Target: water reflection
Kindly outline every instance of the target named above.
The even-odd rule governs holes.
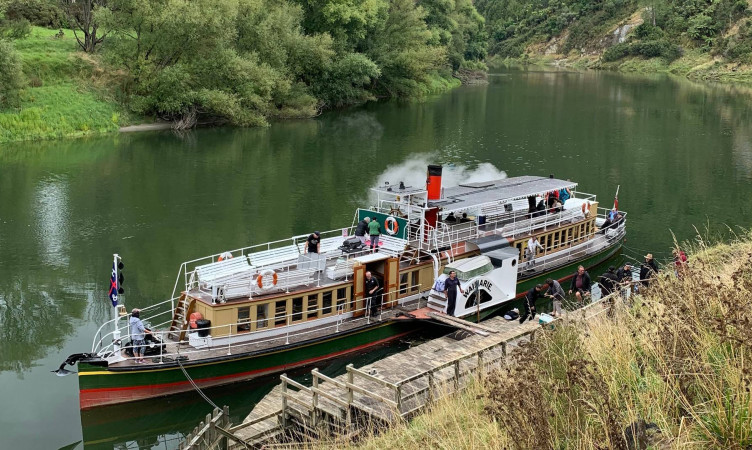
[[[664,76],[646,77],[608,73],[537,70],[510,70],[490,79],[490,85],[463,88],[417,103],[387,102],[323,115],[317,119],[285,122],[262,129],[207,129],[179,135],[168,132],[120,135],[67,141],[7,145],[0,149],[0,368],[19,384],[25,378],[59,387],[45,377],[69,353],[86,350],[99,323],[111,315],[106,296],[112,252],[122,254],[126,263],[125,302],[129,308],[164,300],[172,290],[179,263],[201,255],[350,223],[354,209],[368,200],[368,188],[388,178],[387,169],[415,160],[474,167],[489,164],[511,176],[526,174],[549,175],[580,181],[581,190],[596,192],[607,206],[617,185],[621,185],[619,204],[630,213],[630,233],[624,257],[640,259],[647,251],[668,260],[673,231],[680,240],[691,238],[707,222],[747,226],[752,222],[752,203],[739,200],[752,196],[751,89],[701,85]],[[43,400],[62,410],[76,413],[76,390],[46,389]],[[0,397],[18,404],[20,395],[33,396],[38,388],[4,382],[0,387]],[[46,448],[63,445],[52,432],[31,443],[20,432],[7,437],[14,444]],[[78,429],[77,414],[48,415],[27,409],[25,414],[43,421],[64,421],[68,429]],[[416,166],[415,184],[421,184],[425,168]],[[12,412],[0,412],[0,422],[9,424]],[[107,425],[101,434],[114,433],[120,425]]]

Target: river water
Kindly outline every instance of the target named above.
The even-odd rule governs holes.
[[[708,239],[750,226],[752,212],[752,92],[739,87],[699,85],[673,78],[534,69],[492,73],[489,85],[465,87],[415,103],[380,103],[322,115],[316,119],[281,123],[265,129],[205,129],[183,135],[155,132],[53,142],[12,144],[0,148],[0,397],[5,405],[0,410],[1,448],[81,448],[82,439],[88,448],[174,448],[180,435],[193,427],[211,408],[194,394],[80,414],[78,407],[76,376],[58,378],[51,373],[69,354],[88,350],[99,323],[111,314],[106,296],[112,253],[121,253],[125,263],[125,302],[129,309],[169,298],[181,261],[232,248],[350,224],[356,207],[368,204],[369,188],[385,180],[421,183],[427,162],[445,163],[447,178],[487,175],[501,170],[509,176],[551,174],[579,182],[582,191],[597,193],[604,206],[609,206],[618,184],[620,209],[629,211],[629,233],[623,257],[640,259],[648,251],[667,261],[674,236],[680,241],[694,239],[698,231]],[[244,415],[271,385],[258,383],[209,391],[218,404],[229,404],[236,418]],[[395,350],[394,346],[356,359],[359,364]],[[339,371],[346,361],[331,365],[325,370]]]

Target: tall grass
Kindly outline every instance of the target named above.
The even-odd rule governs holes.
[[[625,449],[637,448],[746,449],[752,446],[752,282],[752,235],[746,234],[731,242],[710,245],[699,240],[692,251],[688,267],[677,280],[672,268],[627,304],[618,304],[614,316],[601,315],[586,324],[562,324],[514,354],[512,363],[461,395],[444,399],[409,424],[403,424],[358,442],[321,444],[341,448],[404,448]]]
[[[49,139],[115,131],[129,118],[123,109],[113,98],[112,92],[103,87],[104,83],[97,83],[97,78],[103,76],[97,65],[97,60],[78,52],[74,36],[70,30],[66,30],[61,38],[55,37],[58,31],[35,27],[30,36],[14,42],[23,64],[26,86],[22,91],[20,107],[7,110],[0,110],[0,143],[24,140]]]

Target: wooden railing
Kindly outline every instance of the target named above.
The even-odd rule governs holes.
[[[185,439],[179,446],[179,450],[218,449],[227,449],[231,441],[247,449],[250,448],[242,439],[235,436],[229,429],[230,425],[229,408],[225,405],[222,410],[215,408],[212,413],[208,414],[205,419],[187,435]]]

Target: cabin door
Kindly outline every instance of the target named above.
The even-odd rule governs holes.
[[[354,266],[353,281],[353,298],[354,304],[353,311],[353,317],[359,317],[365,314],[364,296],[365,286],[365,266],[361,264],[357,264]]]
[[[394,257],[387,259],[384,270],[385,300],[384,298],[385,307],[393,307],[397,305],[398,284],[399,276],[399,259]]]

